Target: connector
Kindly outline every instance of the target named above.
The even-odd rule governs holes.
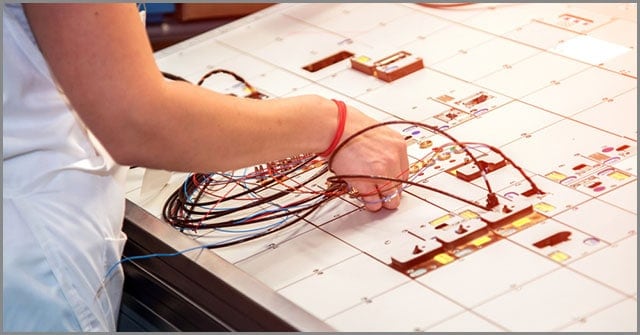
[[[436,255],[444,251],[441,243],[433,239],[428,239],[413,246],[407,246],[397,250],[391,258],[391,266],[392,266],[402,271],[412,268],[414,266],[431,259]]]
[[[488,204],[491,203],[493,210],[483,213],[479,213],[479,215],[483,221],[487,223],[490,227],[495,228],[499,227],[523,217],[535,212],[534,211],[533,207],[528,201],[513,201],[506,204],[500,204],[496,196],[493,193],[488,196]]]
[[[400,51],[376,61],[369,57],[364,55],[358,55],[350,58],[352,68],[368,75],[371,75],[387,82],[391,82],[423,68],[424,66],[422,59],[405,51]]]
[[[478,178],[482,175],[482,171],[489,173],[497,170],[507,165],[506,160],[496,153],[491,150],[487,155],[480,157],[476,158],[478,164],[468,164],[459,168],[455,170],[455,175],[460,179],[470,182]]]
[[[459,246],[463,245],[467,242],[485,234],[488,233],[487,224],[478,218],[462,221],[454,225],[438,230],[435,238],[443,245],[445,249],[453,249]]]

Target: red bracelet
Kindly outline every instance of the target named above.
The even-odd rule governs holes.
[[[347,109],[345,104],[343,101],[332,99],[336,104],[338,108],[338,126],[334,137],[329,147],[324,151],[318,155],[322,157],[329,157],[337,147],[344,132],[345,125],[346,121],[346,115]]]

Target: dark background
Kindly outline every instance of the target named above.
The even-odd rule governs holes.
[[[194,36],[215,28],[272,5],[271,3],[155,3],[138,4],[140,10],[146,10],[146,27],[154,52]]]

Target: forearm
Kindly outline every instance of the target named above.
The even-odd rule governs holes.
[[[167,82],[160,91],[150,95],[148,99],[137,99],[131,111],[122,121],[123,131],[116,137],[104,134],[111,143],[104,143],[117,160],[125,164],[146,166],[171,170],[192,171],[203,171],[226,170],[278,159],[297,154],[319,152],[325,149],[331,141],[337,125],[337,107],[330,100],[316,96],[304,96],[281,99],[265,100],[242,99],[215,93],[199,87],[179,82]]]
[[[164,81],[155,63],[147,37],[133,4],[28,4],[25,8],[32,29],[53,73],[76,111],[116,160],[121,163],[174,170],[208,171],[235,168],[284,157],[291,154],[322,151],[331,141],[337,121],[335,107],[331,101],[315,97],[292,98],[263,101],[235,98],[181,82]]]

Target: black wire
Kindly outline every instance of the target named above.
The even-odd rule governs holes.
[[[258,193],[262,189],[266,189],[266,186],[276,183],[276,178],[271,178],[267,181],[263,181],[261,184],[249,189],[245,189],[245,191],[231,195],[227,196],[223,199],[219,200],[214,200],[207,202],[202,202],[197,204],[203,206],[212,205],[216,203],[222,203],[228,201],[233,200],[239,197],[252,193]],[[304,167],[317,156],[313,156],[312,158],[301,163],[297,166],[293,168],[289,173],[292,173]],[[316,176],[309,180],[305,182],[305,184],[315,179],[325,172],[325,171],[328,168],[324,167]],[[299,174],[285,176],[290,179],[294,178],[300,175],[306,173],[306,171],[304,171]],[[188,204],[191,203],[186,199],[183,201]],[[204,175],[206,179],[208,175]],[[230,182],[234,181],[230,178]]]
[[[223,210],[198,210],[199,207],[211,206],[238,199],[249,194],[257,194],[267,190],[273,191],[272,185],[278,182],[278,178],[293,179],[309,172],[306,168],[317,159],[316,154],[303,160],[294,167],[259,181],[249,188],[246,175],[242,181],[234,179],[233,175],[215,174],[228,180],[214,180],[211,173],[193,173],[172,193],[164,204],[162,214],[165,221],[179,229],[216,229],[256,224],[293,215],[297,218],[285,222],[256,234],[249,234],[246,238],[234,239],[229,242],[208,247],[214,248],[232,245],[255,239],[285,228],[303,219],[326,202],[334,198],[347,193],[348,179],[358,179],[381,180],[411,185],[436,192],[485,210],[490,210],[499,204],[497,197],[493,192],[484,168],[465,146],[470,143],[460,142],[452,136],[436,127],[418,122],[408,121],[389,121],[369,126],[353,134],[338,145],[329,159],[320,169],[308,178],[297,182],[294,186],[284,185],[287,189],[278,191],[270,195],[257,198],[243,205]],[[335,155],[348,143],[357,136],[376,128],[395,124],[407,124],[424,128],[448,138],[465,152],[480,170],[488,193],[486,207],[475,202],[436,188],[417,182],[384,176],[364,175],[335,175],[327,178],[329,185],[324,192],[316,193],[282,206],[276,205],[279,209],[269,213],[268,209],[261,213],[252,213],[243,217],[224,220],[225,216],[239,213],[245,210],[273,202],[300,189],[329,171],[333,171],[332,166]],[[233,182],[242,182],[242,191],[210,201],[204,201],[205,194],[211,191],[210,186],[223,185],[221,189]],[[260,93],[242,77],[231,71],[220,69],[214,69],[203,75],[196,85],[200,86],[206,79],[215,74],[222,73],[230,75],[243,84],[251,91],[250,98],[259,98]],[[544,194],[526,174],[523,170],[497,148],[484,144],[480,144],[499,154],[510,164],[528,181],[532,188],[529,192]],[[456,7],[472,3],[457,3],[455,4],[420,4],[429,7]],[[162,72],[164,78],[191,83],[188,80],[173,74]],[[300,206],[309,203],[309,206]]]
[[[261,183],[261,184],[249,189],[245,189],[245,191],[237,193],[233,195],[227,195],[224,199],[209,201],[211,202],[191,202],[186,199],[184,192],[179,192],[180,199],[185,205],[194,204],[202,206],[212,205],[218,203],[222,203],[226,201],[233,200],[239,197],[252,193],[257,193],[262,189],[267,189],[265,187],[277,182],[275,178],[271,178],[270,180]],[[294,172],[304,167],[317,156],[312,156],[312,157],[302,162],[298,165],[292,168],[289,172],[290,173]],[[194,178],[187,178],[186,182],[187,192],[192,193],[198,186],[191,183]],[[300,186],[298,188],[316,179],[326,171],[326,165],[321,170]],[[208,174],[195,174],[196,178],[210,179]],[[299,174],[294,175],[288,175],[287,178],[296,178]],[[184,182],[182,186],[178,191],[183,190],[185,186]],[[265,201],[263,202],[257,203],[257,205],[262,204],[269,201]],[[198,180],[199,185],[202,181]],[[301,174],[308,172],[304,171]],[[204,188],[200,190],[203,192]]]
[[[288,186],[288,190],[279,191],[269,196],[256,199],[244,205],[225,210],[212,212],[195,210],[193,206],[203,206],[215,204],[230,200],[249,193],[258,193],[263,190],[270,189],[269,185],[275,183],[275,178],[254,188],[228,196],[223,199],[207,202],[199,202],[200,196],[205,193],[207,187],[200,187],[196,201],[191,202],[186,200],[184,190],[185,186],[189,194],[199,187],[192,183],[193,178],[188,178],[166,201],[163,208],[163,218],[168,222],[176,227],[206,229],[228,227],[262,222],[285,216],[305,210],[306,208],[288,210],[284,213],[277,211],[273,214],[265,215],[257,219],[246,220],[246,218],[235,219],[212,223],[202,223],[209,221],[274,201],[299,189],[326,173],[328,169],[325,163],[320,170],[305,180],[299,182],[294,186]],[[327,191],[307,197],[281,207],[284,208],[299,205],[316,200],[320,197],[325,197],[318,202],[324,202],[344,192],[338,192],[338,186],[331,186]],[[291,175],[306,166],[316,158],[315,154],[285,173],[289,180],[309,171],[303,171],[297,174]],[[195,177],[200,185],[203,178],[209,179],[206,175],[200,174]],[[181,209],[185,216],[178,215]],[[203,217],[191,218],[195,215],[200,215]]]
[[[381,180],[395,182],[412,185],[442,194],[455,199],[466,203],[472,205],[481,209],[490,211],[493,208],[491,207],[480,205],[473,201],[465,199],[447,192],[440,189],[416,182],[412,181],[399,179],[390,177],[369,175],[341,175],[337,176],[328,177],[328,181],[339,182],[345,179],[358,179]]]
[[[177,75],[172,74],[167,72],[161,72],[164,77],[171,80],[177,81],[181,81],[189,83],[191,83],[191,82],[184,78]]]
[[[319,172],[303,182],[286,190],[278,192],[267,197],[262,197],[244,205],[221,211],[200,211],[196,208],[217,204],[233,200],[248,194],[257,193],[270,188],[267,187],[277,182],[275,178],[261,182],[260,184],[250,188],[243,187],[244,191],[218,199],[210,201],[201,201],[211,181],[210,174],[195,174],[190,177],[168,198],[163,207],[163,218],[168,222],[176,227],[201,228],[210,228],[234,226],[240,225],[244,219],[238,219],[208,224],[203,222],[207,220],[211,220],[274,201],[302,187],[326,173],[327,169],[326,164]],[[206,79],[215,74],[224,73],[232,76],[250,90],[249,98],[261,98],[262,96],[256,89],[243,78],[232,71],[221,69],[214,69],[202,76],[196,85],[201,86]],[[246,224],[252,224],[277,218],[304,210],[303,208],[285,213],[278,213],[265,216],[261,218],[249,220]],[[299,175],[288,175],[305,166],[318,157],[314,155],[284,174],[288,179],[297,177]],[[189,82],[189,81],[179,76],[162,71],[163,76],[168,79]],[[198,188],[193,201],[187,198],[187,194],[193,194]],[[311,201],[317,199],[316,197],[308,197],[302,200]],[[234,181],[229,176],[229,183]],[[322,201],[328,201],[329,196]],[[296,205],[305,201],[299,201]],[[183,192],[186,187],[187,193]],[[196,218],[192,216],[202,216]]]
[[[256,89],[243,78],[237,74],[231,71],[223,69],[215,69],[210,71],[201,77],[201,78],[196,85],[201,86],[204,81],[211,76],[215,74],[222,73],[230,75],[235,79],[243,84],[250,90],[250,94],[247,96],[250,98],[260,99],[262,94]]]
[[[246,97],[257,99],[261,99],[263,96],[258,90],[243,78],[235,73],[231,71],[223,69],[215,69],[210,71],[200,78],[200,79],[197,83],[198,86],[201,86],[204,81],[212,75],[220,73],[224,73],[230,75],[247,87],[251,93]],[[174,74],[160,71],[165,78],[176,81],[181,81],[189,83],[192,83],[184,78]]]
[[[511,159],[502,152],[502,151],[495,147],[487,144],[481,143],[467,142],[463,142],[466,144],[476,145],[481,145],[486,147],[498,154],[505,160],[523,176],[525,180],[529,183],[532,188],[528,191],[523,193],[530,193],[542,195],[546,193],[540,189],[533,181],[524,171],[524,170]]]
[[[303,215],[297,216],[294,220],[288,221],[285,223],[277,226],[273,228],[260,233],[250,235],[245,238],[241,239],[233,240],[226,243],[221,243],[213,245],[207,246],[208,249],[212,249],[216,248],[225,247],[242,243],[256,239],[276,232],[288,227],[302,220],[312,213],[322,205],[322,202],[314,205],[305,213]]]
[[[480,165],[474,156],[469,151],[466,146],[452,136],[436,127],[422,123],[413,121],[395,120],[397,121],[389,121],[376,124],[367,127],[353,134],[338,145],[329,159],[328,163],[330,172],[332,169],[333,160],[337,152],[338,152],[349,142],[356,137],[366,132],[379,127],[397,124],[407,124],[420,127],[425,128],[435,133],[445,136],[463,149],[474,163],[478,166]],[[487,179],[483,176],[487,190],[489,194],[493,194],[490,184]]]
[[[222,73],[228,74],[238,81],[241,82],[246,85],[247,83],[242,77],[231,71],[223,69],[214,69],[203,75],[197,83],[198,86],[201,86],[204,81],[211,76],[215,74]]]
[[[208,210],[198,211],[196,207],[216,204],[235,199],[250,193],[257,193],[268,189],[273,190],[269,187],[276,182],[276,177],[266,180],[255,186],[214,201],[199,201],[211,182],[210,174],[197,174],[190,177],[169,198],[163,207],[163,216],[166,221],[178,228],[201,229],[212,229],[255,224],[300,213],[315,208],[321,204],[346,193],[348,183],[345,179],[357,179],[382,180],[411,185],[442,194],[484,210],[490,210],[499,204],[496,196],[491,190],[484,168],[467,149],[467,145],[482,145],[497,153],[517,170],[529,183],[535,193],[544,194],[517,164],[498,149],[492,146],[481,143],[461,142],[443,131],[429,125],[410,121],[389,121],[367,127],[345,139],[334,151],[334,155],[345,145],[354,138],[375,128],[392,124],[408,124],[429,129],[448,138],[465,151],[482,172],[489,193],[487,197],[487,205],[483,206],[475,202],[439,189],[420,183],[391,177],[368,175],[336,175],[326,178],[330,185],[325,193],[305,198],[280,207],[285,210],[258,216],[247,220],[249,216],[210,223],[208,222],[261,205],[272,202],[301,188],[330,170],[333,159],[333,154],[328,161],[320,170],[306,180],[298,182],[296,186],[287,186],[288,190],[282,190],[266,197],[261,197],[246,204],[225,210],[212,212]],[[312,156],[291,169],[278,175],[291,180],[309,171],[307,170],[295,174],[314,160],[317,156]],[[303,207],[295,209],[285,209],[288,207],[297,206],[313,201],[318,201],[309,207]],[[196,189],[200,189],[192,202],[187,199],[187,194],[192,194]],[[231,177],[227,177],[230,183],[234,181]]]
[[[452,142],[462,148],[481,171],[481,173],[487,187],[487,204],[484,208],[474,202],[454,195],[444,191],[421,184],[408,181],[403,179],[387,177],[366,175],[337,175],[328,179],[338,183],[340,179],[342,184],[347,182],[343,179],[352,178],[366,178],[383,180],[409,184],[428,189],[487,210],[495,208],[499,203],[498,198],[492,190],[489,182],[486,176],[487,172],[485,169],[469,151],[465,145],[469,143],[459,141],[452,136],[436,127],[422,123],[413,121],[388,121],[372,125],[354,133],[337,146],[328,162],[329,168],[332,171],[333,160],[336,154],[350,141],[356,137],[366,132],[379,127],[397,124],[408,124],[428,129],[449,138]],[[525,178],[532,188],[529,192],[540,194],[544,194],[530,178],[524,172],[522,168],[517,165],[500,150],[490,145],[482,144],[498,154],[515,168]]]

